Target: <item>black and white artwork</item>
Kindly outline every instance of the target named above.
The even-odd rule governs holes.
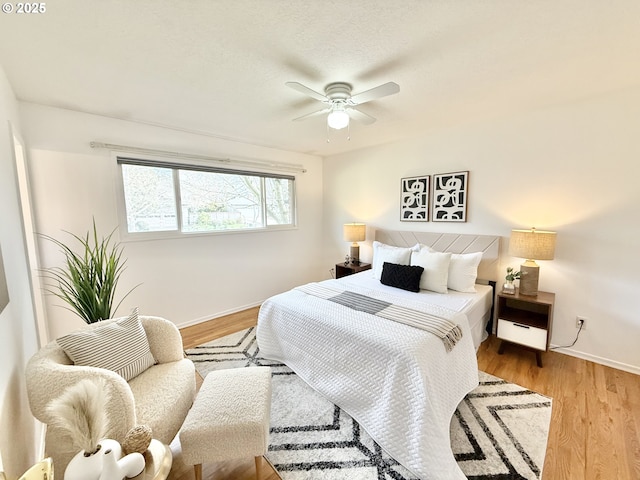
[[[417,177],[402,178],[401,183],[401,221],[412,221],[425,222],[429,220],[429,196],[430,176],[421,176]]]
[[[453,222],[467,222],[467,214],[468,182],[469,172],[467,171],[433,175],[433,194],[432,221]]]

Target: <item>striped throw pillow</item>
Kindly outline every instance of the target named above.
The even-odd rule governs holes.
[[[72,333],[57,339],[58,344],[76,365],[96,367],[111,370],[119,374],[128,381],[137,376],[151,366],[155,364],[155,360],[151,352],[146,334],[138,317],[138,309],[137,306],[127,318],[99,327]]]

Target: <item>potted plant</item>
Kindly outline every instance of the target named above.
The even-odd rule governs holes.
[[[521,271],[516,271],[511,267],[507,267],[506,271],[507,273],[505,277],[505,283],[503,286],[503,292],[510,294],[515,294],[515,287],[513,282],[521,277]]]
[[[65,257],[64,267],[54,267],[44,270],[44,277],[53,282],[47,286],[47,291],[61,299],[69,305],[67,309],[78,315],[88,324],[110,318],[122,302],[137,286],[131,289],[113,309],[115,291],[126,262],[122,257],[123,249],[117,242],[111,242],[115,229],[107,237],[99,238],[94,220],[92,230],[83,237],[68,232],[79,244],[79,254],[59,240],[47,235],[40,235],[57,245]]]

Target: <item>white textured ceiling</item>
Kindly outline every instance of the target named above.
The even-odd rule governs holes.
[[[0,14],[0,61],[19,100],[166,126],[276,148],[325,155],[392,141],[436,128],[564,103],[640,84],[640,0],[508,0],[374,1],[352,0],[58,0],[46,2],[46,14]],[[287,81],[298,81],[319,92],[331,81],[352,82],[354,94],[390,81],[400,84],[400,93],[364,105],[360,108],[379,120],[367,127],[353,122],[348,142],[344,131],[331,131],[329,144],[323,116],[296,123],[290,120],[323,107],[320,103],[284,86]]]

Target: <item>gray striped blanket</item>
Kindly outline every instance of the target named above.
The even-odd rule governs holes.
[[[351,291],[331,288],[315,283],[309,283],[295,288],[298,290],[317,297],[340,304],[349,308],[374,315],[427,331],[439,337],[443,342],[447,352],[451,351],[456,344],[462,337],[462,331],[460,327],[448,319],[388,302]]]

